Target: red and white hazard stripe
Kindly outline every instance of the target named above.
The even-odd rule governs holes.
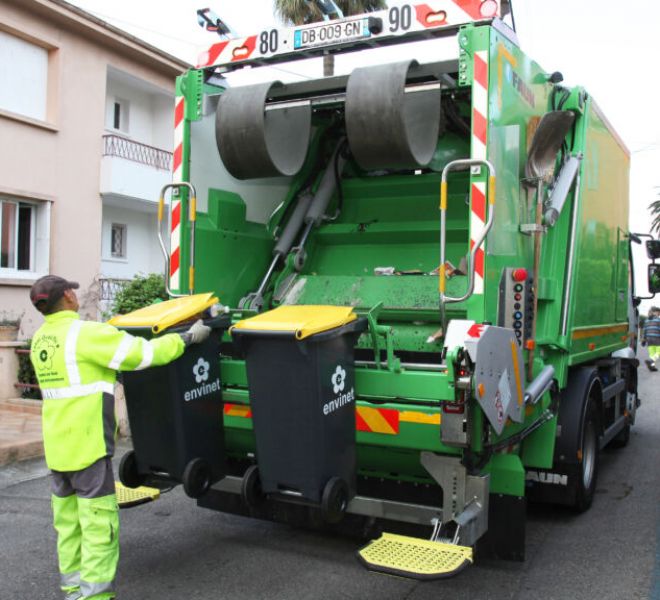
[[[178,291],[180,287],[180,257],[181,235],[181,202],[178,196],[173,196],[171,204],[170,263],[170,288]],[[174,133],[173,174],[173,182],[181,182],[183,179],[183,148],[184,126],[184,112],[185,104],[184,97],[178,95],[175,100]]]
[[[472,133],[471,158],[477,160],[485,160],[487,156],[488,114],[488,86],[489,56],[487,51],[475,52],[473,68],[472,103]],[[472,182],[471,197],[470,236],[470,249],[474,247],[476,241],[480,236],[485,225],[487,205],[486,198],[486,181]],[[475,280],[474,293],[482,295],[484,290],[485,256],[485,241],[477,252],[475,259]]]
[[[251,59],[256,47],[257,35],[245,38],[239,38],[217,43],[211,46],[208,51],[202,53],[198,58],[198,67],[204,67],[216,64],[223,64]]]
[[[438,0],[414,5],[415,13],[418,21],[426,28],[467,23],[487,18],[491,18],[498,15],[500,10],[499,3],[495,0],[484,2],[484,0]]]

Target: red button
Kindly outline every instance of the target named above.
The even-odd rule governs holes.
[[[525,282],[528,276],[527,270],[522,268],[518,268],[520,269],[515,269],[512,273],[513,280],[517,282]]]

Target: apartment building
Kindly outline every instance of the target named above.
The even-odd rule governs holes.
[[[21,337],[30,337],[42,319],[29,303],[28,289],[37,278],[50,272],[80,282],[81,314],[95,319],[118,285],[138,274],[164,270],[156,235],[156,208],[159,189],[170,180],[175,77],[190,66],[61,0],[0,0],[0,215],[0,320],[21,317]]]

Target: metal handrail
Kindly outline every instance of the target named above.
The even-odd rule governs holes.
[[[188,182],[167,183],[161,190],[159,196],[157,230],[160,247],[165,259],[165,287],[169,296],[174,297],[181,297],[194,294],[195,260],[195,243],[197,194],[194,186]],[[189,264],[188,294],[181,294],[173,293],[169,286],[170,269],[171,257],[165,245],[162,234],[162,223],[164,215],[165,203],[165,194],[168,189],[178,189],[182,187],[186,188],[190,191],[189,206],[189,219],[191,226]]]
[[[442,172],[441,187],[441,200],[440,204],[441,216],[441,246],[439,276],[439,287],[441,304],[443,308],[445,303],[452,303],[461,302],[468,299],[474,292],[476,269],[476,253],[482,245],[493,224],[494,216],[496,174],[493,164],[487,160],[467,159],[453,160],[445,166]],[[445,295],[446,285],[445,269],[446,231],[447,187],[447,176],[450,171],[478,167],[485,166],[489,173],[487,198],[490,208],[487,221],[479,237],[475,242],[469,256],[469,277],[467,291],[462,297],[451,297]]]
[[[103,136],[104,147],[103,156],[115,156],[150,166],[162,170],[170,171],[173,154],[168,151],[152,146],[131,140],[121,136],[113,134],[108,134]]]

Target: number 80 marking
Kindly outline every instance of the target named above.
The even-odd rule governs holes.
[[[261,54],[276,53],[278,48],[278,29],[274,29],[270,31],[264,31],[260,33],[259,40],[259,50]]]

